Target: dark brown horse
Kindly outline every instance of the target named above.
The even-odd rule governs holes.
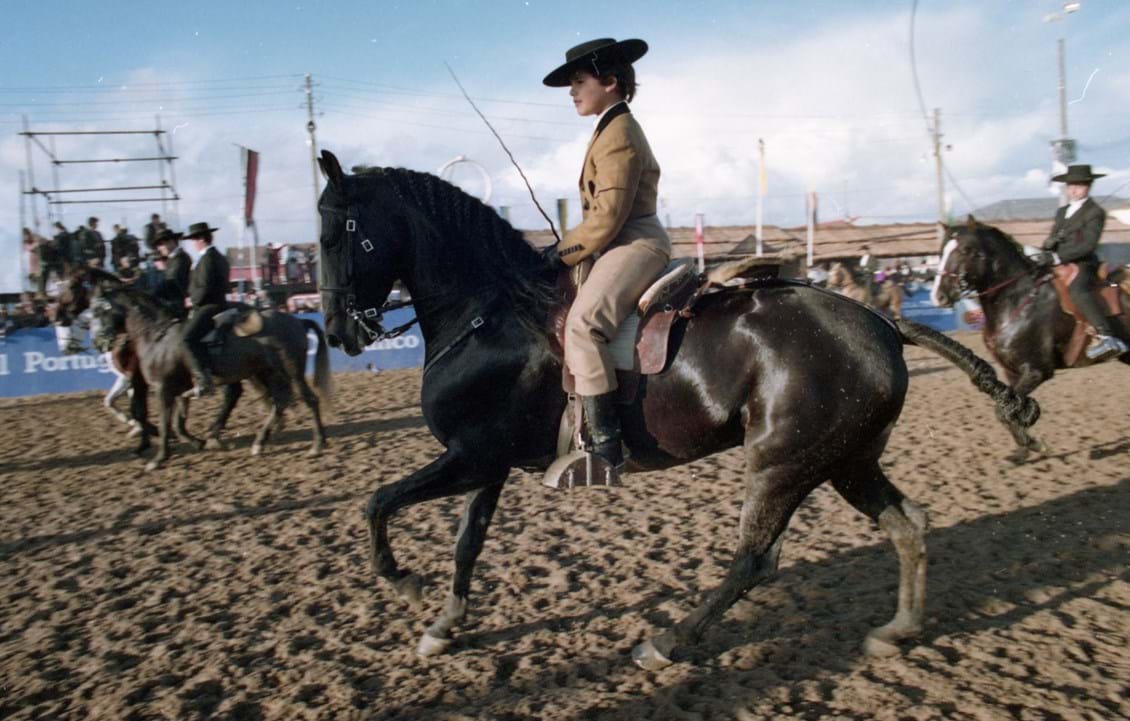
[[[941,254],[941,260],[931,297],[935,305],[951,306],[963,295],[976,294],[985,315],[983,334],[986,345],[1004,368],[1007,381],[1016,393],[1026,398],[1040,385],[1052,377],[1055,371],[1066,367],[1065,356],[1076,325],[1074,317],[1063,311],[1052,281],[1052,269],[1027,257],[1018,243],[998,228],[979,223],[970,216],[968,223],[947,227]],[[1047,447],[1021,426],[1011,426],[1018,448],[1008,457],[1015,462],[1023,461],[1031,451],[1044,452]],[[1122,314],[1110,325],[1123,340],[1130,341],[1130,297],[1123,291],[1120,296]],[[1091,364],[1084,353],[1074,367]],[[1130,365],[1130,354],[1124,354],[1120,360]]]
[[[633,659],[647,669],[669,664],[677,648],[692,643],[734,603],[777,568],[781,535],[795,509],[813,489],[829,479],[848,502],[877,522],[895,544],[900,563],[898,610],[891,622],[869,633],[864,648],[871,653],[895,653],[895,642],[921,632],[925,598],[925,513],[891,484],[878,462],[902,407],[909,380],[901,349],[906,341],[934,349],[967,371],[985,391],[994,394],[1013,422],[1031,422],[1035,408],[1020,406],[988,365],[945,336],[907,322],[890,322],[863,306],[829,292],[796,283],[768,282],[757,288],[708,294],[675,330],[677,347],[665,371],[642,378],[635,399],[621,409],[629,472],[668,468],[741,445],[749,472],[733,561],[723,583],[672,629],[635,647]],[[372,560],[377,574],[412,601],[420,598],[422,580],[398,566],[388,542],[389,518],[409,505],[456,494],[468,495],[455,549],[455,575],[443,613],[423,634],[417,652],[432,654],[450,645],[453,628],[465,619],[472,571],[510,469],[545,469],[555,458],[559,422],[568,401],[561,388],[562,354],[547,331],[556,275],[516,230],[484,204],[434,176],[398,169],[379,169],[346,177],[334,155],[324,151],[320,162],[329,182],[320,200],[322,289],[329,341],[353,355],[382,334],[380,311],[395,281],[401,280],[411,293],[426,345],[421,409],[431,431],[447,449],[430,464],[399,481],[376,489],[368,505]],[[643,480],[632,487],[646,494]]]
[[[228,395],[211,432],[218,433],[242,391],[241,381],[249,380],[268,398],[271,409],[252,446],[252,454],[258,456],[292,397],[292,385],[297,387],[313,417],[314,427],[311,455],[318,454],[325,442],[318,397],[305,380],[308,330],[318,336],[315,360],[315,384],[326,403],[330,401],[331,385],[327,344],[321,329],[315,322],[276,312],[264,312],[262,316],[262,328],[256,335],[243,337],[231,332],[211,361],[216,382],[234,390],[234,395]],[[103,290],[92,306],[101,326],[100,346],[109,346],[121,332],[127,333],[137,355],[141,373],[154,389],[158,398],[160,443],[157,455],[146,466],[152,471],[169,457],[169,432],[174,422],[176,435],[204,448],[204,443],[192,437],[184,427],[184,415],[173,413],[177,400],[193,386],[181,333],[181,319],[148,293],[130,288]]]

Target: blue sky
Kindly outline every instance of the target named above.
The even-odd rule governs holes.
[[[590,122],[575,116],[564,90],[542,88],[540,81],[574,43],[600,36],[645,38],[652,50],[637,66],[641,89],[634,106],[663,169],[661,214],[684,226],[702,211],[710,224],[753,223],[757,138],[766,140],[770,183],[764,222],[788,226],[802,223],[804,191],[820,193],[822,220],[849,214],[867,222],[930,220],[936,213],[932,157],[909,62],[910,2],[619,2],[581,13],[575,4],[519,1],[438,2],[140,3],[15,2],[6,4],[7,31],[0,41],[0,245],[14,255],[19,224],[17,173],[26,163],[21,114],[38,130],[145,129],[159,116],[174,135],[180,225],[204,219],[224,227],[221,244],[238,243],[240,183],[237,143],[263,153],[258,219],[262,241],[306,241],[314,238],[313,193],[300,84],[308,71],[315,79],[319,146],[333,150],[347,164],[400,165],[432,171],[459,154],[485,166],[493,183],[492,205],[508,205],[519,227],[542,227],[517,173],[458,92],[442,64],[449,62],[511,147],[547,208],[558,197],[572,198]],[[915,20],[917,69],[925,105],[941,108],[948,174],[947,200],[956,214],[1005,197],[1033,197],[1047,193],[1051,139],[1058,137],[1056,38],[1067,41],[1070,135],[1080,142],[1081,158],[1111,173],[1095,187],[1100,196],[1130,181],[1130,2],[1084,0],[1080,11],[1064,16],[1061,1],[951,2],[920,0]],[[59,186],[148,185],[157,169],[141,164],[62,167]],[[149,154],[152,144],[86,138],[56,140],[60,158]],[[90,214],[139,229],[155,206],[111,203],[68,207],[63,220],[73,226]],[[486,191],[477,175],[462,166],[452,178],[476,195]],[[49,187],[50,167],[39,151],[33,152],[38,187]],[[18,285],[18,268],[0,270],[0,289]]]

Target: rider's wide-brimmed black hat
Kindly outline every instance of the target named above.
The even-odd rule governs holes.
[[[209,236],[213,233],[219,230],[219,228],[210,227],[208,223],[204,222],[191,224],[183,236],[186,239],[191,239],[205,236]]]
[[[165,227],[158,232],[153,243],[158,244],[169,242],[175,243],[182,239],[183,235]]]
[[[1098,178],[1105,177],[1105,174],[1098,174],[1092,173],[1090,164],[1069,165],[1067,172],[1056,176],[1052,177],[1052,181],[1056,182],[1073,183],[1090,183]]]
[[[545,76],[542,83],[551,87],[568,87],[574,73],[580,70],[587,71],[598,77],[614,65],[634,63],[647,52],[648,46],[645,41],[638,39],[630,39],[618,41],[612,38],[603,38],[584,42],[566,51],[566,62]]]

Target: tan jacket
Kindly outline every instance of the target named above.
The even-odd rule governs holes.
[[[565,235],[558,247],[559,256],[567,265],[575,265],[586,257],[611,245],[639,241],[670,254],[671,242],[657,222],[635,223],[631,221],[655,215],[660,169],[641,128],[630,112],[627,103],[620,103],[609,110],[598,124],[586,153],[579,185],[582,211],[582,223]]]

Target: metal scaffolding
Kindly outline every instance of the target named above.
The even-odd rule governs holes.
[[[64,206],[72,205],[141,202],[161,202],[162,216],[167,215],[171,203],[174,216],[178,215],[178,203],[180,197],[176,189],[175,160],[172,135],[161,129],[160,117],[156,117],[156,127],[150,130],[60,131],[32,131],[24,115],[21,136],[25,136],[26,152],[26,189],[21,189],[24,195],[30,196],[30,220],[35,231],[39,233],[41,217],[39,200],[42,199],[44,220],[48,226],[62,219]],[[158,184],[73,188],[60,187],[60,169],[67,165],[144,162],[157,163]],[[62,158],[56,150],[55,138],[63,136],[115,136],[120,135],[153,135],[157,154],[135,157],[85,158]],[[50,189],[36,185],[34,147],[45,153],[50,164],[52,179]],[[126,197],[112,197],[90,195],[108,192],[127,192]],[[137,197],[129,193],[143,191],[160,191]],[[59,199],[63,194],[81,194],[69,199]]]

